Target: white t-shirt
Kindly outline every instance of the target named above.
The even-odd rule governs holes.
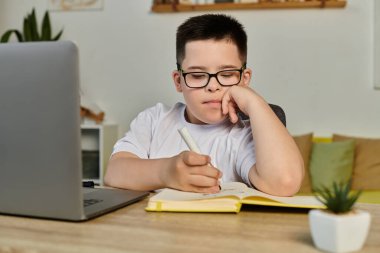
[[[245,122],[245,127],[241,127],[233,124],[227,119],[218,124],[210,125],[201,125],[188,123],[184,117],[186,105],[182,103],[178,103],[170,108],[160,103],[141,112],[132,122],[129,130],[122,139],[118,140],[114,147],[113,154],[122,151],[130,152],[144,159],[165,158],[174,156],[188,149],[186,144],[179,134],[178,130],[185,126],[188,130],[200,149],[202,154],[206,154],[210,156],[212,165],[223,172],[222,182],[227,182],[236,181],[243,182],[251,186],[248,175],[250,168],[256,163],[254,142],[252,136],[251,128],[249,122]]]

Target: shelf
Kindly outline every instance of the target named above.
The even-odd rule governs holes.
[[[294,1],[280,2],[269,2],[247,3],[228,3],[206,4],[194,4],[190,5],[186,4],[154,4],[152,7],[152,12],[162,13],[167,12],[176,12],[199,11],[204,11],[227,10],[236,10],[259,9],[290,9],[313,8],[344,8],[346,5],[346,0],[332,0],[320,1],[314,0],[316,1],[310,1],[298,2]]]
[[[113,149],[113,145],[114,145],[117,139],[118,133],[117,134],[118,129],[117,125],[111,124],[103,124],[101,125],[81,125],[81,134],[82,156],[83,176],[83,180],[86,181],[90,180],[94,182],[99,185],[103,185],[103,178],[107,165],[109,159]]]

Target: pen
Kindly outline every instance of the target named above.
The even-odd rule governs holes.
[[[178,129],[178,130],[182,138],[185,142],[190,150],[195,152],[199,154],[201,154],[200,150],[197,145],[196,143],[190,134],[187,128],[186,127],[182,127],[184,128]],[[221,187],[219,184],[219,189],[221,189]],[[212,164],[208,163],[209,166],[212,166],[210,165]]]
[[[195,152],[199,154],[201,154],[200,150],[186,127],[182,127],[184,128],[178,129],[178,130],[182,138],[185,142],[190,150]]]

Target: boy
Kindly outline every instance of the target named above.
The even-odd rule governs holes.
[[[283,125],[265,101],[255,91],[248,87],[252,72],[246,65],[247,51],[247,37],[242,25],[233,18],[225,15],[207,14],[190,18],[178,27],[176,46],[177,70],[173,71],[172,76],[176,90],[184,95],[185,104],[178,103],[172,108],[159,104],[140,113],[132,123],[129,132],[116,144],[105,175],[105,183],[109,186],[139,190],[153,190],[167,187],[187,191],[207,193],[219,192],[219,181],[240,181],[263,192],[280,196],[291,196],[298,191],[304,174],[303,161],[296,144]],[[186,126],[203,154],[189,151],[177,130]],[[239,126],[237,114],[238,109],[250,117],[243,127]]]

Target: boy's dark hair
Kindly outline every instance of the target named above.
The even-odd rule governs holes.
[[[217,40],[229,39],[236,45],[239,51],[239,55],[243,62],[246,63],[247,53],[247,36],[243,26],[233,17],[222,14],[206,14],[198,16],[191,17],[178,27],[176,37],[176,55],[177,65],[179,67],[185,57],[185,47],[186,43],[191,41],[212,39]]]

